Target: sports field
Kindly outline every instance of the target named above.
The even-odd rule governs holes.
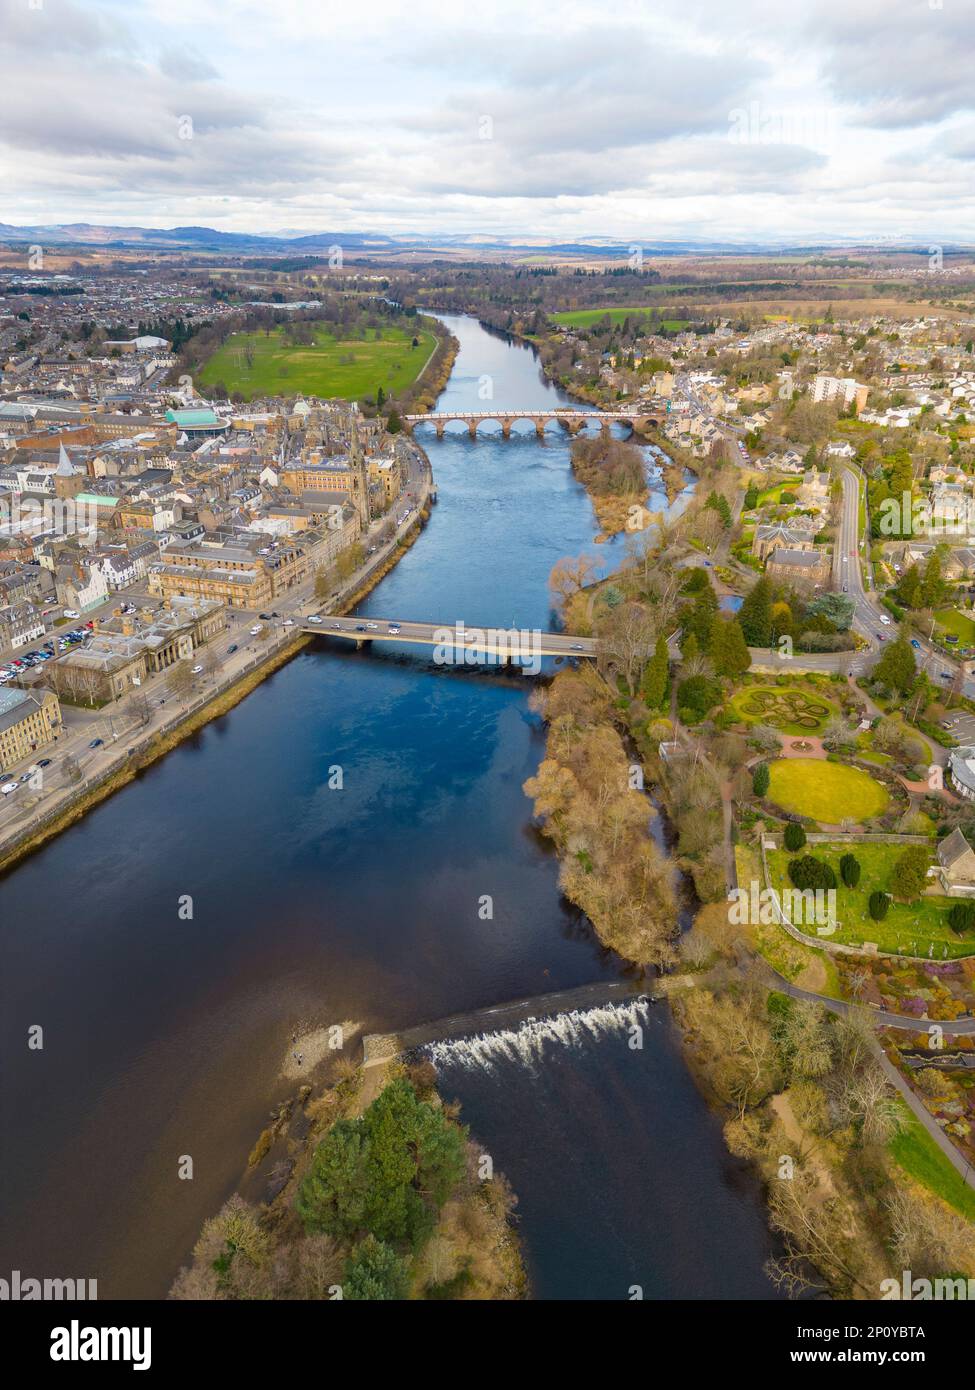
[[[601,308],[558,312],[551,315],[554,321],[567,327],[588,328],[598,321],[608,317],[614,326],[620,324],[628,317],[648,317],[651,311],[645,306],[629,306],[625,307]],[[689,320],[671,319],[662,319],[659,325],[669,331],[679,331],[687,327]]]
[[[418,345],[412,348],[412,334],[390,326],[379,330],[365,329],[363,338],[339,340],[319,329],[314,344],[299,346],[289,344],[280,328],[267,335],[262,332],[232,334],[198,373],[201,385],[211,387],[221,382],[231,394],[238,391],[248,400],[255,396],[304,394],[351,400],[374,396],[381,386],[387,395],[394,394],[411,384],[423,369],[435,346],[434,334],[422,329],[417,331]]]

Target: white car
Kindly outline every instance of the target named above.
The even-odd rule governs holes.
[[[366,626],[370,630],[378,630],[378,625],[374,622],[367,622]]]
[[[880,622],[885,626],[891,624],[891,620],[889,616],[885,615],[880,615]]]
[[[255,636],[259,634],[262,629],[260,625],[255,625],[250,628],[250,635]]]
[[[191,674],[196,675],[202,674],[204,669],[202,665],[196,665],[191,668]]]
[[[309,624],[320,624],[322,620],[319,615],[310,615],[307,620]]]
[[[69,619],[75,619],[80,617],[80,613],[75,610],[63,610],[63,617]]]
[[[290,627],[295,625],[293,619],[289,618],[284,620],[283,625],[285,627]]]
[[[0,786],[0,794],[7,796],[17,791],[19,784],[16,782],[8,782]]]

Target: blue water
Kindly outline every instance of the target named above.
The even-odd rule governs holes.
[[[532,825],[522,785],[542,756],[545,734],[529,710],[524,676],[434,667],[427,652],[389,646],[359,653],[324,637],[255,692],[0,883],[3,954],[0,1098],[5,1206],[0,1267],[98,1278],[101,1298],[163,1296],[204,1220],[233,1189],[275,1097],[292,1029],[348,1021],[370,1032],[598,979],[618,979],[624,968],[557,892],[558,865]],[[702,1290],[768,1292],[760,1269],[768,1244],[760,1196],[731,1162],[661,1018],[637,1067],[610,1043],[592,1042],[535,1076],[515,1072],[502,1086],[457,1080],[471,1123],[515,1182],[535,1288],[539,1296],[614,1297],[635,1270],[659,1296],[696,1296]],[[497,625],[548,626],[547,574],[556,559],[590,547],[604,565],[621,553],[622,541],[595,547],[592,507],[570,474],[566,436],[469,439],[466,432],[426,442],[440,495],[425,534],[362,607],[369,613]],[[472,404],[489,379],[498,404],[525,408],[553,401],[531,353],[462,320],[462,350],[442,405]],[[27,1027],[45,1025],[44,1051],[25,1050]],[[194,1157],[194,1181],[177,1180],[182,1154]],[[178,898],[193,896],[193,920],[178,917]],[[477,902],[493,897],[494,920],[480,920]],[[333,769],[342,768],[342,790],[328,788]]]

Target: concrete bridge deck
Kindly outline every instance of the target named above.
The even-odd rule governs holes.
[[[450,643],[456,653],[480,654],[502,658],[532,658],[546,656],[593,658],[596,654],[595,639],[568,634],[545,632],[535,629],[496,629],[458,623],[442,624],[361,617],[339,617],[323,614],[318,622],[302,620],[299,625],[302,632],[351,639],[359,645],[370,641],[396,642],[437,647]]]

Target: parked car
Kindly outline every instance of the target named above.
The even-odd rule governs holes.
[[[191,668],[191,674],[196,675],[202,674],[204,669],[202,665],[198,664]]]
[[[77,610],[65,609],[63,612],[63,617],[70,619],[75,619],[80,617],[80,614]]]
[[[251,627],[250,630],[250,635],[255,636],[259,634],[262,629],[259,624]]]
[[[17,791],[19,786],[18,782],[8,782],[0,786],[0,794],[7,796]]]
[[[920,650],[920,643],[916,638],[911,640],[911,646],[916,650]]]
[[[89,742],[89,749],[94,749],[103,746],[104,741],[100,738],[96,738]]]
[[[234,643],[228,649],[228,655],[232,654],[238,650],[238,644]]]

